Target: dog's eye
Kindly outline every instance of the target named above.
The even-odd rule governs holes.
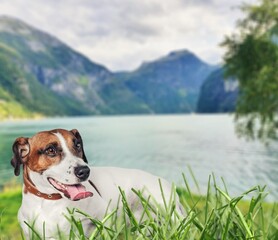
[[[52,157],[56,156],[57,152],[56,148],[53,146],[51,146],[47,148],[44,152],[45,154],[51,157]]]
[[[75,147],[78,151],[81,150],[81,143],[79,142],[75,142]]]

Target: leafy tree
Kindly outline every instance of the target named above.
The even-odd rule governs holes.
[[[239,83],[239,96],[237,102],[235,118],[236,122],[236,130],[240,136],[244,136],[248,138],[265,140],[270,139],[277,139],[278,118],[277,114],[278,106],[278,0],[260,0],[258,5],[242,5],[241,10],[245,12],[246,16],[244,19],[238,21],[237,31],[226,37],[222,44],[227,50],[224,57],[226,73],[226,77],[235,77]]]

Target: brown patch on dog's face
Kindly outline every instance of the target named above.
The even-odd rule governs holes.
[[[38,172],[42,172],[49,168],[50,166],[55,165],[56,165],[62,160],[63,156],[63,151],[61,147],[61,145],[58,139],[55,135],[50,132],[41,132],[29,139],[30,149],[30,151],[26,165],[33,171]]]

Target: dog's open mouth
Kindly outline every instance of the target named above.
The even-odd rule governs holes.
[[[48,178],[48,180],[53,187],[64,194],[66,197],[73,201],[75,201],[89,197],[93,196],[93,193],[86,190],[85,186],[81,185],[83,184],[78,184],[68,185],[60,182],[52,178]]]

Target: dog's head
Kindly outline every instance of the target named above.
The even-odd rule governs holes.
[[[82,139],[79,133],[76,129],[69,131],[62,129],[55,129],[48,131],[40,132],[30,138],[25,138],[23,137],[17,138],[13,145],[13,151],[14,155],[11,161],[11,163],[14,168],[14,172],[17,177],[20,173],[21,164],[26,165],[30,173],[30,175],[36,186],[44,191],[55,191],[61,193],[61,192],[68,198],[72,200],[78,200],[91,195],[91,193],[86,191],[85,187],[80,183],[89,179],[90,169],[88,166],[86,157],[84,152]]]

